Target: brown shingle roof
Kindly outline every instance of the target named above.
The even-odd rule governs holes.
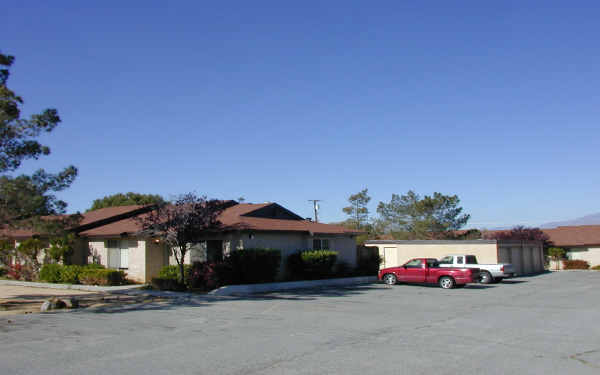
[[[81,214],[82,220],[77,225],[80,227],[90,226],[91,227],[96,223],[108,221],[112,218],[119,219],[115,217],[122,215],[127,216],[127,214],[131,214],[135,211],[145,209],[143,208],[148,206],[136,205],[131,205],[127,206],[121,206],[104,208],[88,212]],[[0,237],[4,236],[14,238],[28,238],[33,236],[35,232],[29,229],[16,229],[4,228],[0,230]],[[42,217],[45,219],[63,218],[68,215],[58,215],[52,216]]]
[[[224,210],[219,217],[219,221],[227,228],[231,228],[239,230],[270,231],[281,231],[308,232],[320,234],[355,234],[357,232],[338,225],[333,225],[320,223],[316,223],[306,220],[295,220],[277,219],[247,216],[243,216],[264,207],[271,205],[271,203],[257,204],[244,203],[237,204]],[[124,233],[128,233],[132,234],[141,231],[142,227],[138,221],[132,218],[128,218],[87,230],[80,233],[80,235],[93,237],[114,236],[118,236]]]
[[[595,245],[600,245],[600,225],[585,225],[583,226],[561,226],[551,229],[543,229],[541,230],[550,237],[550,241],[556,246],[561,247],[586,246]]]
[[[104,220],[114,216],[125,214],[145,207],[146,206],[140,205],[130,205],[128,206],[124,206],[110,207],[99,209],[82,214],[83,218],[79,225],[86,225],[98,221]]]

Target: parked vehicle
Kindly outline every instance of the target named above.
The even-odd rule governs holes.
[[[448,255],[439,260],[440,267],[450,267],[473,268],[480,268],[480,277],[479,282],[486,284],[503,281],[502,279],[514,276],[514,269],[512,264],[478,264],[477,260],[475,255],[458,254]]]
[[[468,283],[473,283],[478,281],[479,277],[479,270],[476,268],[440,268],[437,259],[429,258],[417,258],[409,261],[402,266],[396,267],[384,268],[379,271],[378,278],[387,284],[392,285],[398,282],[417,283],[438,283],[443,289],[450,289],[456,286],[463,286]]]

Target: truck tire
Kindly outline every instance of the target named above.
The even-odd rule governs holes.
[[[393,274],[387,273],[389,274],[385,274],[382,279],[383,279],[384,283],[388,285],[394,285],[397,283],[397,279],[395,275]]]
[[[499,278],[494,278],[493,281],[493,283],[498,283],[502,282],[503,278],[501,277],[497,277]]]
[[[494,280],[492,276],[489,272],[485,271],[482,271],[480,274],[479,282],[482,284],[489,284],[493,282]]]
[[[441,288],[446,289],[450,289],[454,288],[455,284],[455,282],[453,278],[448,276],[444,276],[439,279],[439,284]]]

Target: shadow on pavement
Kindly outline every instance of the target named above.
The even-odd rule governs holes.
[[[168,310],[183,307],[202,307],[211,305],[217,303],[222,303],[242,301],[275,301],[279,300],[304,302],[313,300],[324,297],[344,297],[362,294],[372,290],[382,290],[381,286],[371,285],[359,285],[361,286],[343,287],[327,287],[276,292],[265,294],[259,294],[239,296],[229,296],[225,297],[202,294],[194,295],[187,293],[179,295],[172,295],[161,297],[157,297],[148,295],[147,299],[154,299],[148,302],[125,304],[117,304],[104,306],[92,307],[80,311],[77,313],[88,313],[103,314],[124,313],[136,311]],[[143,293],[139,293],[138,297],[143,298]]]

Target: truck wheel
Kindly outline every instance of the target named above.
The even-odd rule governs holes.
[[[397,279],[395,275],[391,274],[385,274],[383,278],[384,283],[388,285],[395,285],[397,281]]]
[[[454,288],[455,284],[455,283],[454,279],[448,276],[444,276],[439,279],[439,284],[441,288],[446,289],[450,289]]]
[[[480,274],[480,277],[479,282],[483,284],[488,284],[492,283],[494,279],[490,273],[486,271],[482,271]]]

